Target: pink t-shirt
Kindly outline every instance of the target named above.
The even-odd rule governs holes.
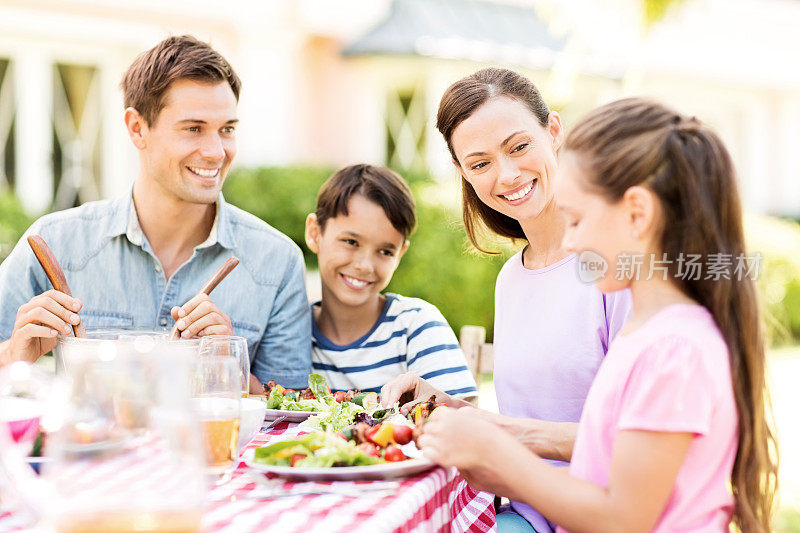
[[[681,304],[666,307],[635,331],[617,337],[610,347],[587,397],[574,447],[570,471],[573,476],[608,487],[615,437],[619,431],[634,430],[669,432],[686,432],[695,434],[662,514],[654,528],[655,532],[727,532],[734,505],[733,498],[728,486],[737,449],[738,427],[727,346],[710,313],[702,305]]]

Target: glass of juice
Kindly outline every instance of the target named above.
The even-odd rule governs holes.
[[[228,480],[236,466],[237,456],[237,445],[240,421],[240,410],[241,388],[240,368],[237,359],[228,355],[217,355],[201,354],[196,361],[192,383],[193,393],[193,408],[202,426],[205,450],[206,472],[211,479],[217,483],[222,483]]]

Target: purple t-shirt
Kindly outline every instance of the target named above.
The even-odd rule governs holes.
[[[579,280],[577,255],[573,254],[545,268],[533,270],[524,268],[520,251],[507,261],[498,276],[495,295],[494,361],[494,382],[500,414],[519,418],[530,418],[561,422],[578,422],[589,390],[610,343],[627,319],[631,308],[630,291],[604,295],[591,284]],[[512,501],[512,507],[532,524],[538,533],[552,532],[553,528],[534,508],[522,503]],[[549,461],[553,464],[567,466],[565,462]]]

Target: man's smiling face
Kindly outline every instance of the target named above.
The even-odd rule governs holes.
[[[216,201],[236,152],[237,100],[228,82],[204,83],[184,79],[174,82],[165,94],[165,104],[152,124],[143,126],[142,135],[144,146],[142,150],[144,178],[155,180],[165,194],[178,201],[199,204],[210,204]]]

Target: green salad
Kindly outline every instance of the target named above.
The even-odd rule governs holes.
[[[267,408],[280,410],[316,412],[327,410],[330,405],[336,402],[327,385],[326,379],[322,376],[317,374],[310,374],[308,380],[308,389],[299,392],[288,389],[278,385],[271,387],[267,400]]]
[[[278,442],[268,446],[255,448],[254,462],[270,465],[285,466],[316,467],[357,466],[376,464],[384,462],[383,458],[371,454],[358,447],[354,442],[348,441],[333,433],[317,432],[294,439]]]
[[[308,380],[308,388],[300,391],[285,388],[272,382],[269,383],[269,392],[266,400],[268,409],[311,412],[318,413],[307,421],[311,427],[325,431],[339,431],[357,421],[375,423],[394,413],[397,409],[381,409],[379,396],[376,392],[343,391],[331,392],[324,377],[318,374],[310,374]]]
[[[334,432],[339,431],[354,423],[355,418],[358,413],[367,413],[364,407],[353,402],[343,402],[332,405],[326,410],[308,419],[306,423],[313,428],[325,431],[330,431]]]

